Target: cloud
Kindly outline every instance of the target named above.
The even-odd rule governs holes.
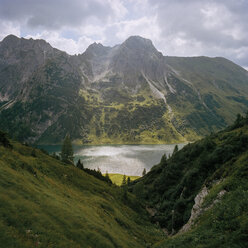
[[[91,39],[86,36],[80,36],[78,40],[74,40],[70,38],[65,38],[60,35],[60,33],[56,32],[51,32],[45,31],[41,33],[34,36],[34,35],[31,36],[29,35],[24,38],[26,38],[43,39],[50,43],[53,47],[55,47],[72,55],[81,53],[85,51],[87,47],[95,41]]]
[[[242,65],[247,66],[248,64],[246,59],[240,60],[240,49],[245,51],[248,47],[248,1],[238,0],[203,0],[199,1],[193,0],[182,1],[178,0],[149,0],[150,5],[156,9],[158,25],[161,30],[160,42],[156,45],[163,51],[170,55],[185,56],[199,55],[218,56],[224,56]]]
[[[69,53],[82,53],[90,43],[96,41],[111,46],[121,43],[131,35],[139,35],[151,39],[156,47],[166,55],[181,56],[196,56],[200,55],[211,56],[224,56],[245,67],[248,67],[248,0],[146,0],[52,0],[0,0],[0,39],[10,33],[20,36],[46,39],[52,45]]]
[[[15,36],[20,36],[20,26],[18,24],[11,22],[7,21],[3,20],[5,21],[0,21],[0,31],[1,29],[0,36],[0,40],[1,40],[7,36],[7,35],[12,34],[17,35]]]
[[[80,0],[75,0],[71,1],[65,0],[19,0],[0,0],[0,16],[4,19],[10,21],[18,21],[26,25],[31,28],[45,28],[49,30],[57,30],[63,27],[73,27],[82,25],[86,23],[102,22],[106,22],[108,18],[115,14],[117,7],[114,3],[117,1],[113,1],[87,0],[82,1]]]

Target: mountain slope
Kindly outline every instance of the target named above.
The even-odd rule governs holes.
[[[221,58],[209,58],[205,57],[185,58],[164,56],[156,50],[151,41],[138,36],[132,36],[121,44],[113,47],[108,47],[95,43],[89,46],[83,54],[72,56],[53,48],[43,40],[21,39],[11,35],[5,38],[0,44],[0,128],[4,129],[20,140],[33,143],[60,143],[68,131],[75,142],[96,144],[103,143],[162,143],[183,142],[196,139],[226,126],[233,121],[237,113],[243,113],[248,107],[248,72],[228,60]]]
[[[161,232],[150,223],[146,213],[132,195],[128,194],[127,198],[123,198],[124,193],[121,188],[106,183],[95,178],[71,165],[64,164],[40,151],[11,141],[12,148],[3,146],[0,139],[0,234],[0,247],[70,247],[144,247],[162,238]]]
[[[248,202],[247,193],[248,187],[247,178],[248,174],[247,167],[248,151],[248,115],[245,119],[239,116],[234,125],[221,132],[212,135],[202,140],[186,146],[181,150],[174,153],[171,158],[167,159],[163,157],[158,165],[154,166],[150,172],[142,178],[138,179],[131,189],[142,199],[146,201],[147,207],[152,216],[152,221],[157,222],[170,234],[177,234],[154,246],[157,247],[246,247],[248,235],[247,234],[248,219],[247,210]]]

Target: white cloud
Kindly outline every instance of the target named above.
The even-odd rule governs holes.
[[[166,55],[189,56],[205,55],[210,56],[224,56],[248,68],[248,1],[244,0],[189,0],[185,1],[179,0],[73,0],[34,0],[0,0],[0,28],[1,32],[0,39],[11,33],[18,35],[30,36],[45,39],[54,46],[71,54],[83,52],[88,45],[95,41],[112,46],[120,43],[132,35],[139,35],[151,39],[156,47]]]
[[[157,45],[163,52],[169,55],[186,56],[200,55],[213,56],[224,56],[244,66],[248,64],[248,53],[245,54],[245,59],[240,60],[240,54],[239,50],[248,48],[248,1],[236,0],[203,0],[199,1],[193,0],[182,1],[178,0],[149,0],[151,6],[155,6],[158,19],[158,24],[161,30],[160,42]]]
[[[1,20],[0,18],[0,31],[1,29],[0,36],[0,40],[1,40],[7,36],[7,35],[12,34],[17,35],[15,36],[20,36],[20,26],[17,24],[9,21]]]
[[[77,41],[74,40],[69,38],[65,38],[61,36],[58,32],[51,32],[45,31],[41,33],[34,36],[31,36],[29,35],[24,38],[26,38],[43,39],[50,43],[53,47],[55,47],[72,55],[74,54],[78,54],[84,52],[87,47],[95,41],[85,36],[81,36]]]
[[[129,36],[134,35],[139,35],[145,38],[148,38],[153,40],[154,41],[158,40],[158,39],[160,35],[160,30],[158,26],[156,24],[156,17],[152,18],[144,17],[139,19],[133,20],[120,22],[115,24],[116,25],[118,30],[116,34],[116,37],[122,41],[128,38]]]

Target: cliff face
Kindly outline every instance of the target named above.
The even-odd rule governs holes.
[[[202,57],[188,58],[166,57],[156,50],[151,41],[137,36],[131,37],[121,44],[113,47],[107,47],[94,43],[82,54],[77,56],[71,56],[52,47],[43,40],[28,40],[9,35],[0,44],[0,127],[11,133],[17,138],[24,141],[43,143],[54,143],[61,142],[66,133],[70,132],[73,139],[80,143],[166,143],[192,140],[206,134],[223,127],[232,121],[237,113],[246,111],[248,104],[248,80],[247,71],[229,61],[222,58],[212,58]]]

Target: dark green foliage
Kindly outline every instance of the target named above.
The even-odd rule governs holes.
[[[124,201],[127,201],[128,199],[128,189],[127,184],[123,186],[122,189],[122,197]]]
[[[160,164],[166,164],[167,158],[166,154],[164,154],[161,159],[160,162]]]
[[[208,185],[211,181],[220,179],[224,176],[223,173],[225,166],[234,162],[242,153],[247,152],[248,146],[248,133],[243,131],[247,127],[248,121],[247,117],[238,116],[234,126],[237,128],[232,127],[233,132],[230,133],[230,128],[215,135],[210,136],[195,143],[186,145],[182,150],[178,151],[176,145],[171,158],[167,159],[163,156],[159,165],[156,166],[142,178],[138,179],[136,184],[133,186],[133,192],[140,197],[146,200],[148,205],[156,208],[158,212],[153,218],[154,222],[158,221],[162,227],[166,228],[170,231],[174,228],[177,232],[189,219],[192,207],[194,203],[194,199],[204,183]],[[173,222],[172,227],[172,211],[174,211]]]
[[[140,182],[136,183],[133,187],[133,192],[136,196],[137,198],[142,199],[144,196],[144,186],[142,182]]]
[[[241,114],[237,114],[237,116],[235,121],[233,125],[229,128],[227,129],[232,130],[236,128],[239,128],[246,124],[248,124],[248,111],[246,117],[241,116]]]
[[[122,186],[125,186],[127,183],[126,179],[126,175],[124,175],[123,178],[122,182]]]
[[[7,148],[12,148],[12,144],[11,146],[9,139],[7,138],[7,134],[4,132],[0,131],[0,145],[2,145]]]
[[[59,160],[60,160],[60,156],[58,155],[54,152],[53,152],[51,156],[56,159]]]
[[[108,172],[107,171],[105,175],[106,181],[110,184],[112,184],[112,182],[109,176]]]
[[[44,149],[42,148],[41,147],[40,151],[45,154],[48,155],[50,154]]]
[[[178,145],[175,145],[173,152],[174,155],[177,151],[178,153]]]
[[[31,152],[31,156],[36,157],[36,152],[34,148],[33,148]]]
[[[64,139],[61,152],[60,157],[61,155],[61,160],[66,163],[73,163],[73,154],[74,154],[71,141],[69,135],[66,135],[65,139]]]
[[[83,162],[81,162],[81,159],[78,159],[78,163],[77,161],[76,167],[82,170],[84,169]]]
[[[131,180],[129,176],[127,179],[127,185],[130,186]]]
[[[143,248],[148,244],[161,240],[162,236],[160,231],[150,223],[145,211],[133,195],[127,193],[127,200],[123,200],[123,189],[101,181],[70,164],[65,164],[50,156],[43,153],[39,150],[35,150],[35,157],[31,155],[34,148],[11,141],[13,150],[0,145],[0,246],[5,248],[64,247],[76,248],[81,247],[92,247],[96,248],[109,247],[120,247],[127,248],[132,247]]]
[[[247,247],[248,235],[247,231],[248,223],[247,208],[248,210],[248,186],[247,177],[248,175],[246,162],[248,158],[248,154],[246,153],[243,158],[231,165],[235,168],[233,174],[228,167],[229,175],[228,181],[224,187],[228,191],[221,200],[221,201],[212,208],[203,214],[198,221],[196,226],[189,232],[168,239],[155,247],[165,248],[184,247],[188,248],[195,247],[201,247],[206,248],[219,247],[223,248],[230,247],[245,248]]]
[[[88,174],[93,176],[98,179],[102,181],[104,181],[110,184],[112,184],[112,180],[111,182],[110,178],[105,178],[107,177],[103,176],[100,170],[94,170],[96,169],[92,170],[87,168],[82,169]]]
[[[142,173],[142,176],[145,176],[146,174],[146,170],[145,167]]]

